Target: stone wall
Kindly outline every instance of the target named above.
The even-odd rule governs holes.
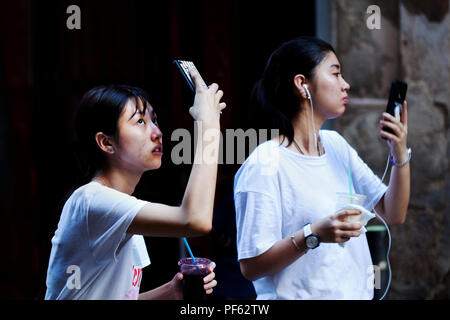
[[[378,123],[385,108],[391,80],[396,78],[408,81],[408,144],[413,150],[411,166],[411,196],[407,219],[403,225],[391,227],[392,239],[391,259],[392,281],[387,299],[430,299],[449,298],[450,286],[450,232],[449,209],[450,187],[448,158],[449,152],[449,25],[448,0],[418,1],[360,1],[341,0],[332,2],[333,18],[333,41],[343,68],[343,75],[351,86],[350,96],[351,102],[345,114],[334,122],[335,128],[353,145],[360,155],[381,178],[389,150],[385,142],[379,138]],[[366,25],[367,14],[366,10],[369,5],[378,5],[381,10],[381,29],[370,30]],[[385,181],[389,180],[389,171]]]

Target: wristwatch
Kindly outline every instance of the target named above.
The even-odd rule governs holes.
[[[317,248],[320,244],[319,238],[316,235],[312,234],[311,227],[311,223],[308,223],[303,227],[304,235],[306,241],[306,245],[309,249],[313,249]]]

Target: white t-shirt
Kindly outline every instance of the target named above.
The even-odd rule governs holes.
[[[336,212],[336,192],[349,192],[347,168],[350,166],[354,192],[367,196],[364,207],[371,211],[388,189],[361,159],[353,148],[336,131],[320,130],[320,137],[326,152],[320,157],[304,156],[290,150],[271,140],[258,146],[240,168],[235,177],[234,190],[236,213],[238,259],[251,258],[262,254],[280,240],[288,237],[308,223],[313,223]],[[373,295],[373,267],[366,237],[364,233],[356,238],[351,238],[343,248],[336,243],[321,243],[318,248],[311,250],[276,275],[261,278],[253,282],[258,299],[371,299]]]
[[[53,238],[46,283],[47,287],[45,299],[106,299],[110,300],[129,299],[137,299],[142,275],[142,269],[151,263],[148,255],[143,236],[127,234],[126,231],[137,213],[147,202],[95,182],[90,182],[74,191],[64,206],[57,229]]]

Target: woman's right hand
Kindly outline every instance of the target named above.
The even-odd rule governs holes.
[[[223,91],[219,89],[218,85],[214,83],[207,88],[204,87],[200,79],[200,75],[195,70],[189,69],[189,73],[195,85],[196,91],[194,102],[193,106],[188,110],[195,121],[201,121],[210,124],[216,124],[219,122],[221,110],[223,110],[226,106],[225,102],[220,102],[223,95]]]
[[[317,235],[317,236],[321,242],[338,243],[346,242],[352,237],[358,237],[360,234],[360,229],[362,228],[362,224],[358,222],[348,222],[344,220],[348,217],[356,215],[361,214],[361,211],[356,209],[352,209],[343,209],[339,211],[335,214],[330,216],[311,224],[311,230],[313,234]]]

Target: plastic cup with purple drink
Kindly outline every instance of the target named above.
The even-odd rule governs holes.
[[[210,268],[212,261],[208,259],[204,258],[197,258],[196,256],[195,261],[191,258],[184,258],[180,259],[178,263],[180,271],[183,275],[183,279],[182,283],[183,287],[183,296],[185,300],[206,300],[207,296],[204,287],[204,283],[203,278],[211,272]]]

